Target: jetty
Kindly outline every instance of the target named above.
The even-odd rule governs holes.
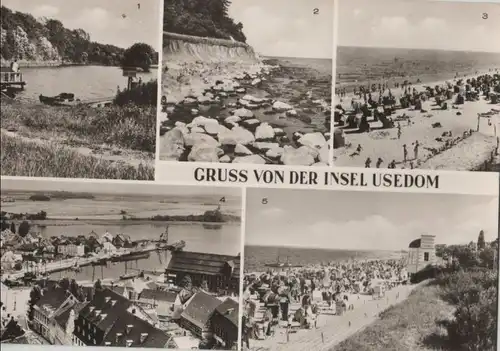
[[[16,89],[23,90],[25,85],[28,84],[24,80],[22,72],[12,72],[10,69],[2,67],[0,73],[0,85],[2,91],[9,89]]]

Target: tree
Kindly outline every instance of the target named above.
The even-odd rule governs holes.
[[[29,232],[30,230],[30,226],[29,222],[25,221],[24,221],[19,225],[18,229],[18,233],[21,237],[25,237]]]
[[[99,279],[95,282],[94,287],[96,291],[99,291],[103,289],[102,284],[100,279]]]
[[[183,288],[189,290],[193,289],[192,288],[192,280],[190,276],[189,275],[185,275],[182,279],[179,285]]]
[[[477,248],[480,251],[484,249],[485,247],[484,231],[482,230],[481,230],[478,237]]]
[[[154,58],[155,52],[153,48],[149,45],[145,43],[137,43],[126,49],[123,55],[122,63],[122,67],[138,67],[142,69],[146,72],[149,72],[152,63]]]
[[[480,262],[482,267],[488,268],[490,269],[494,268],[495,253],[495,249],[492,247],[487,247],[480,251],[479,256]]]
[[[33,306],[39,301],[42,295],[41,288],[37,285],[35,285],[32,289],[30,293],[30,298],[28,302],[28,321],[32,321],[33,320],[34,312]]]
[[[204,280],[201,282],[201,286],[200,286],[202,290],[207,291],[208,291],[208,284],[206,280]]]
[[[17,231],[16,226],[14,222],[12,222],[10,226],[10,228],[11,232],[15,234]]]

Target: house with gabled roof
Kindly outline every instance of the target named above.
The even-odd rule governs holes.
[[[195,293],[185,305],[183,312],[181,313],[179,322],[180,326],[187,330],[189,330],[192,334],[201,339],[212,337],[212,331],[210,325],[210,319],[215,310],[221,303],[217,298],[202,291]]]
[[[210,324],[214,337],[218,344],[217,349],[231,349],[237,344],[238,338],[239,310],[239,303],[231,298],[225,298],[227,299],[214,309],[215,310],[210,319]]]

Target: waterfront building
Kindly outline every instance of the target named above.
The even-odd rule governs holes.
[[[210,292],[226,291],[228,293],[239,294],[240,262],[240,255],[234,256],[193,252],[183,251],[173,251],[172,257],[166,270],[166,275],[174,278],[175,285],[180,285],[185,276],[190,276],[193,286],[201,287],[206,281],[206,286]]]
[[[69,243],[60,245],[57,246],[57,251],[60,255],[74,257],[83,257],[85,254],[85,247],[83,244],[77,245],[72,243]]]
[[[228,298],[218,306],[216,308],[210,319],[210,325],[214,335],[214,337],[220,348],[227,349],[232,349],[233,345],[237,345],[238,335],[238,325],[239,303],[231,298]]]
[[[434,265],[436,261],[435,243],[434,245],[435,235],[421,235],[420,239],[413,240],[409,245],[408,260],[407,269],[408,273],[412,274],[417,272],[429,265]]]

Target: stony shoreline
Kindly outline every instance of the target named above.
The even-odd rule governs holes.
[[[285,78],[287,71],[279,65],[260,64],[253,66],[253,72],[243,71],[230,78],[219,79],[203,88],[198,88],[198,94],[190,94],[180,101],[166,96],[163,102],[160,131],[160,160],[179,161],[265,164],[306,165],[327,165],[329,161],[330,147],[330,104],[324,99],[314,97],[308,83],[292,77]],[[295,94],[289,94],[288,99],[275,97],[287,95],[282,90],[273,95],[273,84],[282,83],[279,79],[288,79],[289,85],[299,81],[300,87],[293,87]],[[318,126],[318,120],[322,122],[324,126]]]

